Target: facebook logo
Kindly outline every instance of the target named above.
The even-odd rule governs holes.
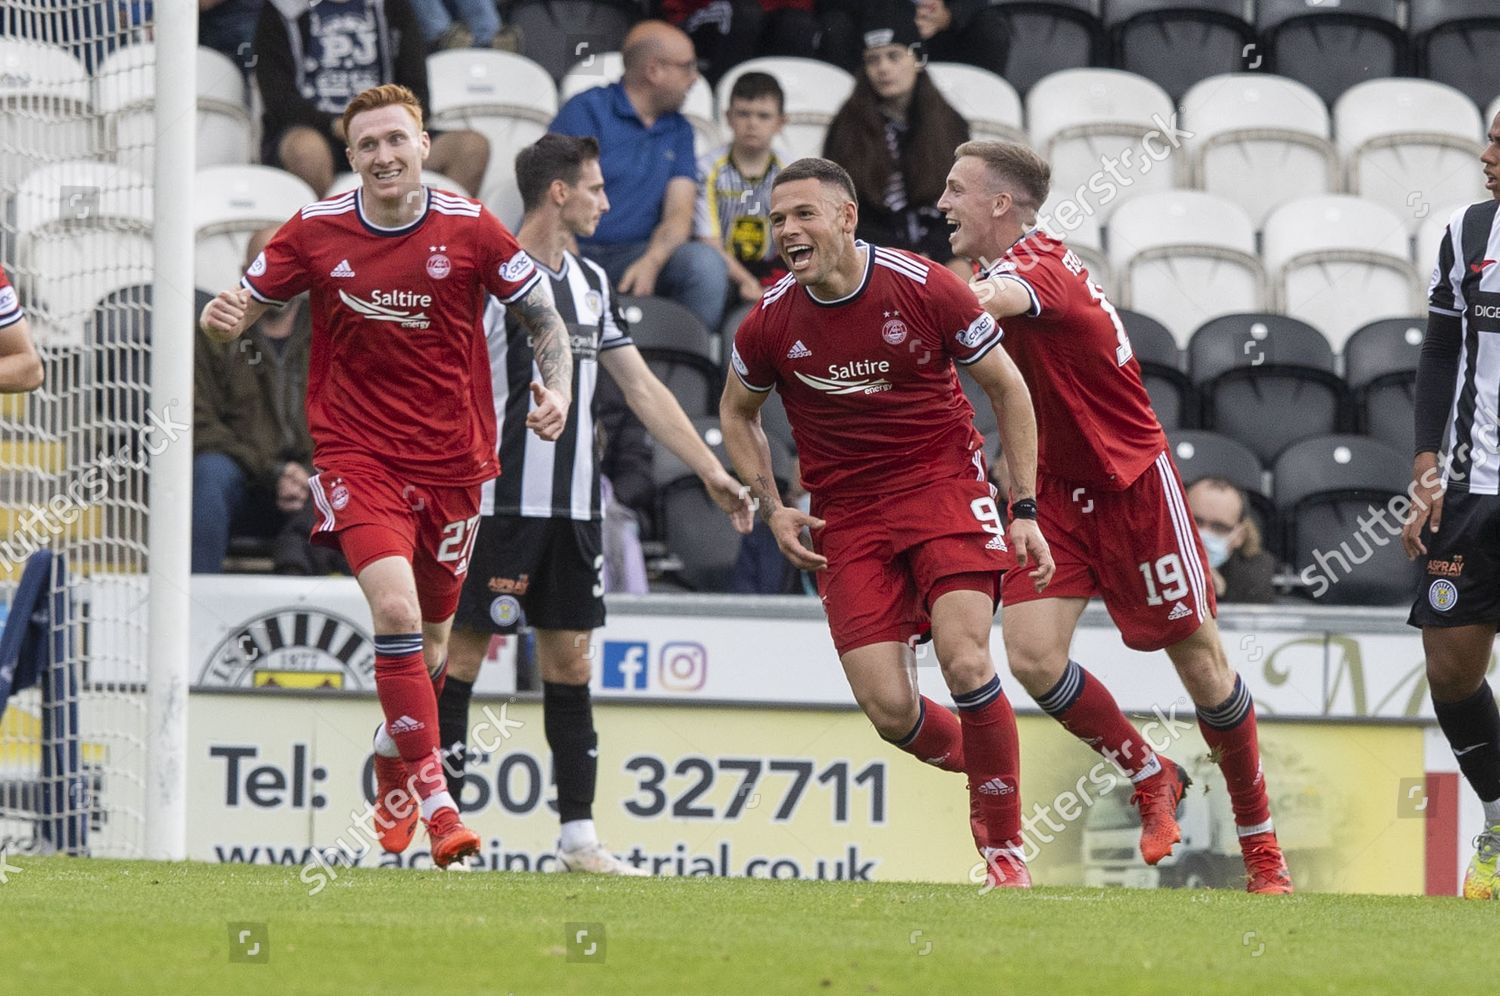
[[[605,641],[603,649],[602,687],[636,690],[645,690],[647,686],[647,669],[648,645],[642,642]]]

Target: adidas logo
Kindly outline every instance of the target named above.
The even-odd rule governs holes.
[[[946,752],[938,757],[927,758],[923,759],[925,763],[933,765],[940,765],[947,760],[951,752]]]
[[[397,720],[391,723],[389,729],[392,735],[415,732],[425,728],[425,724],[407,715],[403,715]]]
[[[1168,616],[1169,621],[1174,621],[1185,617],[1191,614],[1191,610],[1182,602],[1178,601]]]
[[[793,359],[806,358],[812,356],[811,349],[810,351],[799,338],[786,354],[788,359]]]
[[[1014,788],[1008,785],[1000,777],[995,777],[983,783],[978,787],[978,791],[982,794],[996,796],[1010,794],[1014,792]]]
[[[1001,535],[994,535],[986,545],[985,549],[990,550],[1005,551],[1008,549]]]
[[[337,278],[352,278],[356,276],[355,272],[350,265],[347,259],[343,259],[330,273],[330,277]]]

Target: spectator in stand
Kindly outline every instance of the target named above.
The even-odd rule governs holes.
[[[871,243],[914,251],[949,266],[966,278],[972,274],[966,262],[956,259],[948,243],[949,228],[935,206],[943,192],[954,149],[970,139],[967,123],[943,98],[919,62],[917,29],[910,16],[897,16],[863,34],[863,68],[853,93],[829,125],[823,154],[850,172],[859,195],[857,237]]]
[[[698,182],[691,125],[679,111],[698,74],[691,41],[682,31],[662,21],[644,21],[631,28],[622,45],[624,76],[620,82],[587,90],[566,102],[549,130],[567,135],[595,137],[601,148],[601,164],[612,209],[600,222],[593,238],[579,240],[580,252],[601,265],[620,293],[641,296],[660,294],[684,304],[713,332],[720,324],[728,292],[727,268],[723,256],[713,247],[692,239]]]
[[[706,154],[698,163],[702,180],[695,216],[695,235],[723,253],[730,278],[743,302],[757,301],[765,288],[787,272],[780,262],[769,225],[769,191],[782,165],[771,146],[786,122],[783,90],[773,76],[759,72],[747,72],[737,78],[731,90],[725,116],[733,137],[730,143]]]
[[[1258,525],[1247,515],[1247,505],[1243,492],[1228,480],[1210,477],[1201,479],[1187,488],[1187,498],[1208,557],[1217,597],[1220,602],[1263,603],[1274,601],[1276,594],[1272,581],[1276,564],[1275,557],[1263,549]]]
[[[916,0],[915,25],[930,60],[966,63],[1003,76],[1008,55],[1010,40],[1008,24],[1003,13],[992,6],[988,0]]]
[[[430,50],[454,49],[475,47],[500,49],[514,52],[519,49],[519,35],[514,29],[502,29],[501,19],[495,0],[410,0],[413,11],[420,25],[424,41]]]
[[[817,57],[819,33],[813,0],[662,0],[660,7],[662,17],[688,34],[696,51],[700,71],[714,86],[729,68],[754,57],[775,56]]]
[[[304,407],[312,327],[309,304],[304,294],[280,309],[269,311],[238,340],[228,344],[213,343],[200,329],[196,333],[194,357],[194,436],[192,566],[193,573],[220,573],[233,534],[273,538],[277,571],[285,573],[330,573],[343,561],[336,551],[314,550],[308,539],[313,525],[308,483],[313,448]],[[265,228],[251,237],[245,265],[255,260],[277,229]]]
[[[395,82],[414,91],[426,111],[428,103],[426,53],[416,19],[407,0],[268,0],[262,10],[255,39],[255,71],[264,103],[262,161],[299,175],[322,198],[339,170],[348,169],[341,115],[355,95],[378,84]],[[465,192],[477,196],[489,159],[488,140],[474,131],[433,132],[427,167],[451,178]]]

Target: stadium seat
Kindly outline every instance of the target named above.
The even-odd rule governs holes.
[[[264,227],[278,226],[316,198],[311,188],[295,175],[272,167],[253,165],[222,165],[200,169],[195,176],[194,195],[194,222],[195,238],[194,279],[196,285],[221,289],[236,285],[244,265],[244,255],[251,234]]]
[[[122,287],[150,282],[154,256],[150,233],[152,222],[152,187],[146,178],[124,167],[91,161],[57,163],[34,171],[22,181],[16,195],[17,262],[23,300],[53,322],[70,343],[82,343],[88,316],[101,296]]]
[[[87,326],[88,355],[92,360],[92,380],[87,382],[87,396],[93,406],[94,424],[105,426],[111,437],[108,452],[116,452],[120,446],[134,443],[139,433],[138,426],[145,424],[145,412],[151,386],[152,306],[152,287],[148,284],[120,287],[101,297],[91,310]]]
[[[1071,194],[1060,196],[1054,193],[1038,212],[1038,226],[1062,241],[1077,254],[1087,269],[1089,278],[1110,294],[1114,294],[1113,274],[1106,254],[1100,214],[1096,211],[1085,210],[1086,205],[1071,198]]]
[[[776,78],[785,92],[787,123],[777,143],[777,150],[785,162],[808,156],[821,156],[828,124],[853,91],[855,82],[851,75],[838,67],[817,60],[791,57],[761,57],[742,62],[726,72],[717,85],[715,105],[721,113],[728,106],[728,96],[736,79],[746,71],[765,72]]]
[[[762,428],[768,437],[773,436],[782,442],[790,453],[796,454],[796,445],[779,391],[773,390],[768,393],[760,410]]]
[[[1275,504],[1271,497],[1263,464],[1254,452],[1243,444],[1225,435],[1205,430],[1169,429],[1167,433],[1170,451],[1184,484],[1188,486],[1203,478],[1214,477],[1229,481],[1245,493],[1250,512],[1257,519],[1264,539],[1274,550],[1279,544],[1279,532],[1276,528]]]
[[[1500,92],[1500,64],[1493,56],[1500,47],[1500,7],[1492,0],[1410,0],[1409,31],[1413,38],[1417,69],[1421,76],[1450,85],[1462,91],[1476,104],[1483,107]]]
[[[1191,382],[1184,371],[1182,352],[1171,332],[1159,322],[1147,315],[1125,309],[1117,309],[1118,317],[1125,328],[1153,408],[1163,427],[1169,429],[1189,426],[1197,422]]]
[[[1321,0],[1261,0],[1257,5],[1257,22],[1266,50],[1266,70],[1307,83],[1330,107],[1345,90],[1361,81],[1403,75],[1409,71],[1409,42],[1399,23],[1400,0],[1340,0],[1336,4]]]
[[[1473,102],[1460,91],[1440,83],[1416,79],[1388,79],[1364,82],[1347,90],[1334,105],[1334,118],[1338,147],[1347,169],[1347,189],[1353,194],[1386,206],[1405,221],[1409,231],[1415,232],[1434,206],[1458,203],[1481,192],[1477,152],[1485,127]]]
[[[1202,426],[1245,443],[1267,465],[1290,443],[1307,435],[1340,431],[1345,421],[1345,390],[1328,343],[1316,329],[1294,318],[1264,313],[1226,315],[1207,323],[1194,334],[1188,349],[1189,371],[1202,399]]]
[[[1337,351],[1354,330],[1374,319],[1423,310],[1422,289],[1409,259],[1410,249],[1405,221],[1383,206],[1345,194],[1296,199],[1272,211],[1263,229],[1262,254],[1278,310],[1302,319],[1321,329]]]
[[[972,138],[976,140],[997,140],[1026,143],[1021,100],[1014,87],[1003,78],[987,70],[961,63],[949,62],[930,62],[925,69],[943,96],[968,122]]]
[[[739,327],[754,308],[759,304],[759,300],[751,302],[743,302],[727,310],[719,331],[719,336],[715,337],[718,341],[732,340]],[[722,361],[724,350],[715,349],[715,361]]]
[[[1108,57],[1108,42],[1097,13],[1097,3],[1092,0],[993,0],[993,5],[1003,9],[1010,31],[1010,47],[1004,75],[1021,94],[1026,94],[1037,81],[1062,69],[1106,65]]]
[[[118,48],[101,63],[93,79],[95,108],[105,117],[106,149],[111,150],[115,161],[148,176],[153,172],[156,141],[153,108],[155,93],[155,46],[142,44]],[[244,98],[244,79],[238,67],[227,57],[210,49],[199,48],[197,58],[199,88],[195,141],[198,165],[249,163],[254,159],[252,122]]]
[[[707,416],[717,413],[721,378],[710,335],[693,313],[678,303],[665,298],[620,296],[617,300],[620,311],[628,325],[631,337],[651,368],[670,390],[690,416]]]
[[[523,55],[543,66],[554,81],[559,80],[577,61],[591,53],[613,52],[618,50],[634,18],[623,3],[582,0],[524,0],[507,8],[506,22],[521,30]]]
[[[1158,85],[1143,77],[1113,69],[1073,69],[1055,73],[1037,82],[1024,100],[1033,147],[1051,163],[1054,195],[1086,202],[1107,219],[1116,206],[1134,197],[1172,188],[1174,167],[1170,154],[1164,161],[1151,162],[1140,149],[1141,139],[1152,132],[1162,133],[1175,116],[1173,101]],[[1116,174],[1108,173],[1100,162],[1117,160]],[[1171,150],[1165,141],[1158,140],[1155,147]],[[1116,182],[1111,176],[1120,175],[1124,182]]]
[[[0,38],[0,131],[6,138],[0,142],[0,191],[13,191],[24,176],[42,163],[87,158],[95,154],[95,123],[88,114],[92,104],[90,80],[84,65],[62,48],[14,38]]]
[[[982,387],[970,376],[965,372],[959,372],[959,380],[962,388],[975,413],[973,425],[984,438],[986,444],[984,449],[987,454],[994,453],[1000,444],[998,422],[992,404]]]
[[[1387,443],[1402,452],[1411,452],[1413,445],[1415,375],[1426,326],[1425,317],[1381,319],[1362,327],[1349,338],[1344,348],[1345,379],[1351,391],[1356,411],[1356,425],[1360,432]]]
[[[1399,524],[1385,509],[1392,498],[1404,492],[1410,480],[1410,456],[1375,440],[1353,435],[1330,435],[1305,439],[1289,447],[1275,462],[1273,473],[1274,495],[1286,534],[1286,553],[1309,587],[1308,594],[1326,604],[1397,604],[1411,601],[1419,566],[1406,560],[1399,538]]]
[[[1437,264],[1441,242],[1447,235],[1449,222],[1459,208],[1480,199],[1482,189],[1473,196],[1461,202],[1430,211],[1418,229],[1415,241],[1416,250],[1415,263],[1418,274],[1429,279],[1430,290],[1430,274]]]
[[[1213,75],[1237,72],[1248,65],[1247,55],[1256,39],[1254,28],[1244,18],[1246,4],[1241,0],[1200,0],[1194,4],[1177,0],[1108,0],[1104,8],[1104,23],[1112,43],[1115,67],[1151,78],[1177,100],[1199,81]]]
[[[514,154],[545,134],[559,107],[554,80],[542,66],[519,54],[479,49],[458,49],[436,52],[427,59],[432,129],[471,129],[483,135],[490,144],[489,164],[478,196],[503,223],[515,228],[522,214],[514,177]]]
[[[1115,211],[1109,224],[1110,261],[1115,277],[1117,304],[1152,315],[1170,329],[1180,345],[1186,346],[1194,329],[1219,314],[1263,310],[1266,299],[1265,277],[1255,250],[1254,228],[1244,210],[1229,201],[1199,191],[1181,190],[1144,195],[1130,200]]]
[[[1185,142],[1194,186],[1241,205],[1258,229],[1272,209],[1296,197],[1336,192],[1340,182],[1338,155],[1330,139],[1329,111],[1321,99],[1303,83],[1261,73],[1238,73],[1212,77],[1194,85],[1182,100],[1183,126],[1194,135]]]

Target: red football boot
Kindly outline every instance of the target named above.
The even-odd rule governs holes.
[[[1293,893],[1293,885],[1285,859],[1274,832],[1269,831],[1242,838],[1240,842],[1248,877],[1247,892],[1255,894],[1279,895]]]
[[[456,809],[448,806],[438,810],[427,823],[431,846],[430,850],[433,863],[439,868],[444,868],[463,858],[478,852],[480,848],[480,838],[478,834],[461,823]]]
[[[377,754],[373,757],[376,777],[376,797],[374,803],[374,827],[383,850],[389,853],[401,853],[408,847],[415,833],[419,817],[419,805],[407,782],[409,773],[406,763],[400,757],[390,758]]]
[[[1154,865],[1171,853],[1174,845],[1181,841],[1181,832],[1175,816],[1183,795],[1191,780],[1181,766],[1162,755],[1157,754],[1163,770],[1134,786],[1130,804],[1138,806],[1142,829],[1139,846],[1142,857],[1148,865]]]

